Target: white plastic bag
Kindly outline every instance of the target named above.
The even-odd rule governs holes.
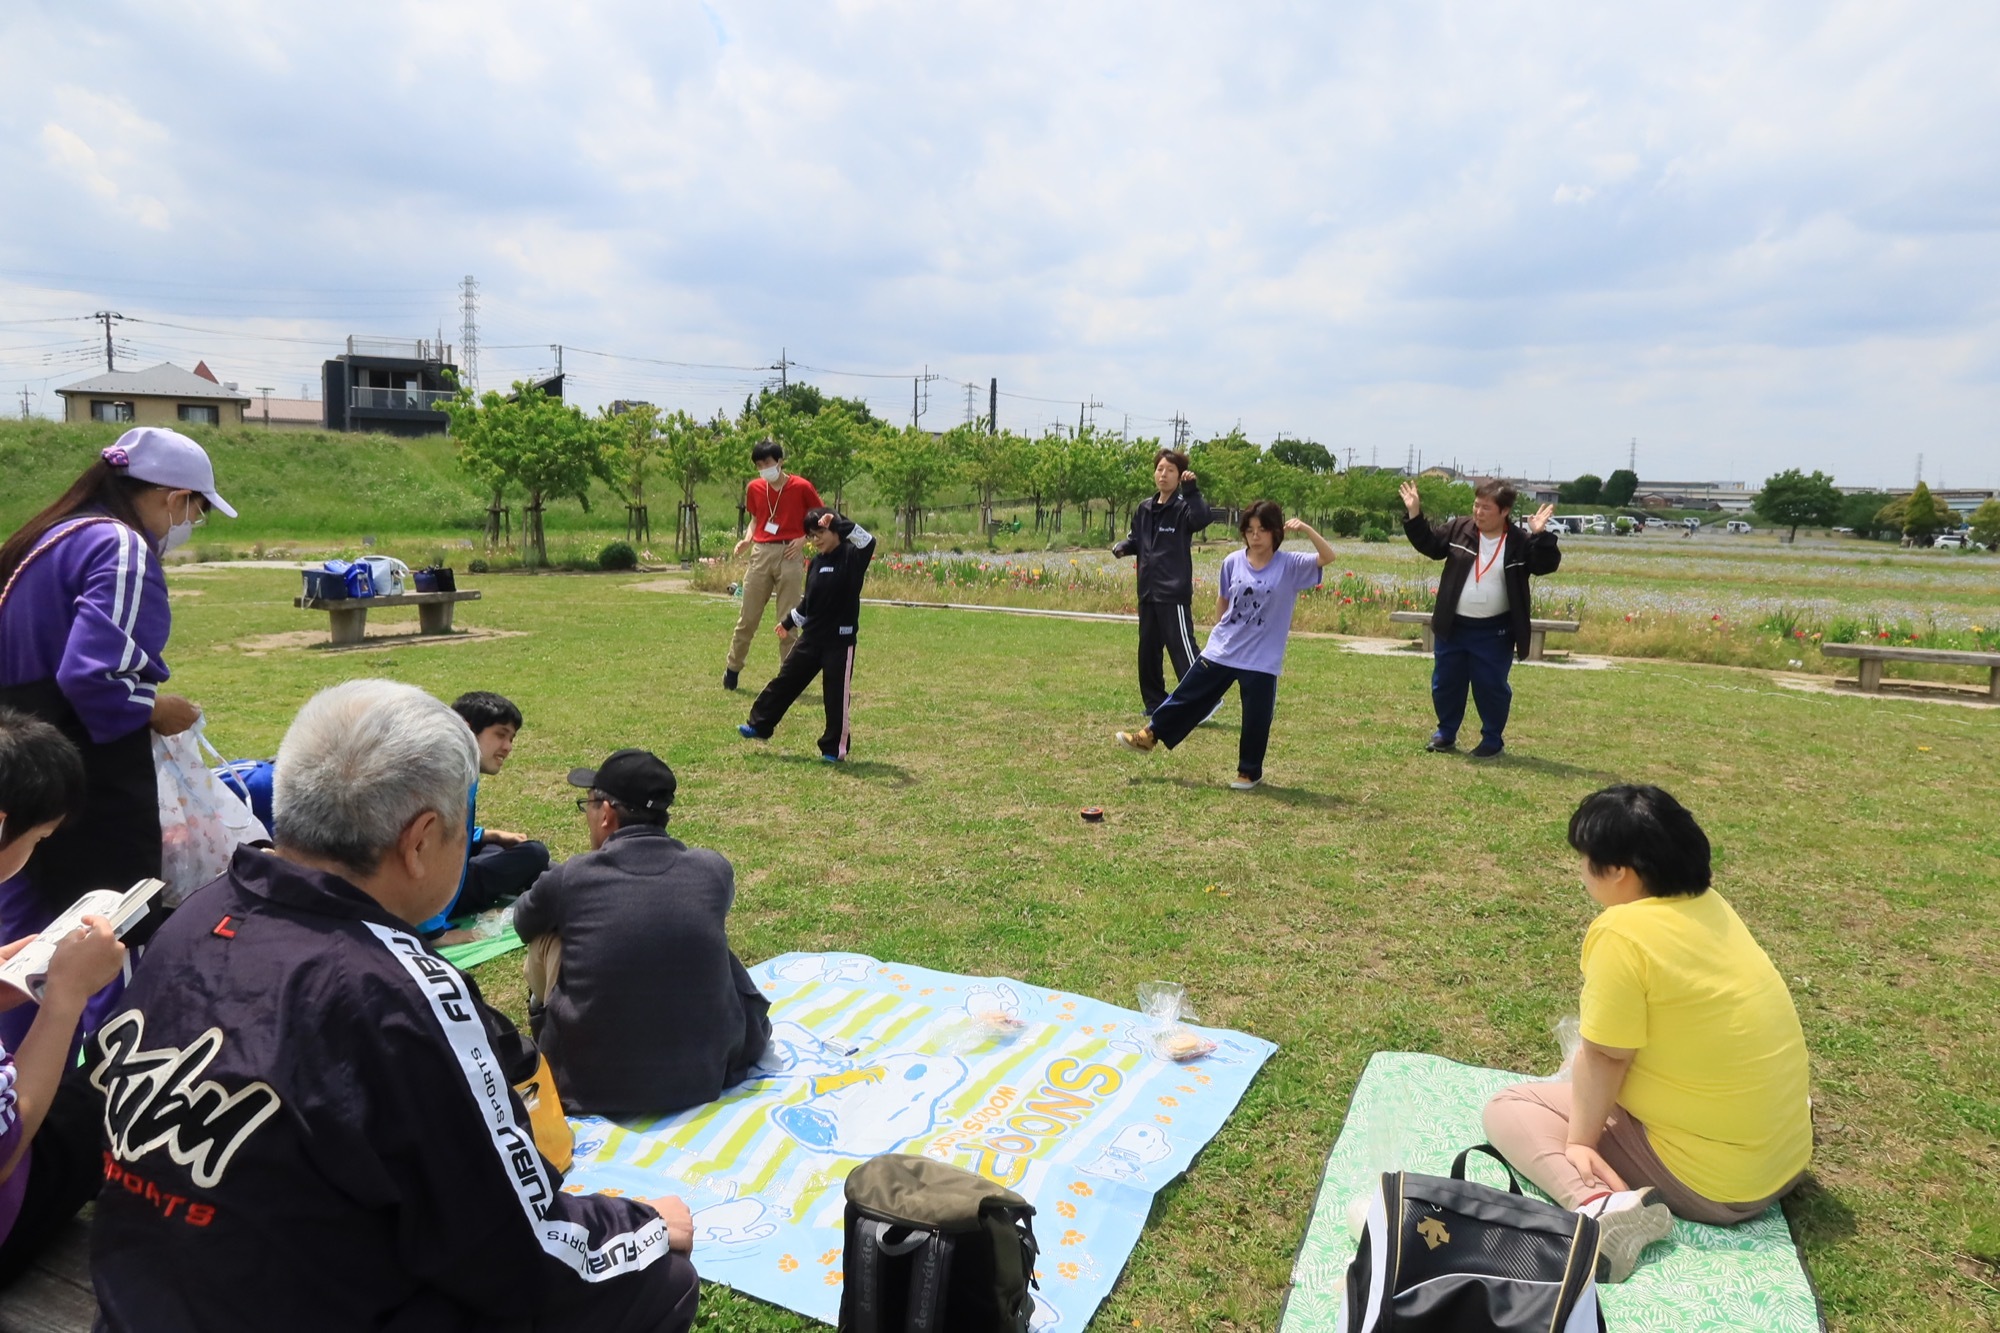
[[[225,873],[236,846],[248,842],[269,840],[270,834],[242,797],[211,772],[209,755],[219,764],[221,756],[207,740],[200,724],[175,736],[153,735],[153,747],[159,791],[159,810],[163,844],[163,878],[168,886],[161,897],[171,906],[177,906],[189,893]]]

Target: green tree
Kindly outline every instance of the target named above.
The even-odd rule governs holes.
[[[1058,428],[1052,428],[1035,445],[1029,473],[1039,509],[1044,502],[1050,507],[1049,530],[1051,535],[1062,530],[1064,512],[1066,507],[1083,499],[1083,486],[1087,472],[1087,461],[1075,440]]]
[[[1895,502],[1895,497],[1883,492],[1869,492],[1844,496],[1838,518],[1839,525],[1852,529],[1857,536],[1873,537],[1889,530],[1900,534],[1900,514],[1894,523],[1885,522],[1881,515]]]
[[[490,391],[475,401],[468,388],[461,386],[454,397],[438,404],[449,416],[463,467],[484,484],[514,485],[526,494],[524,533],[535,564],[548,563],[543,517],[547,501],[572,496],[588,509],[588,490],[592,478],[609,480],[606,462],[607,435],[602,423],[525,382],[516,382],[509,396]]]
[[[1622,468],[1613,471],[1603,485],[1600,498],[1605,505],[1613,507],[1623,507],[1629,505],[1638,487],[1638,478],[1636,472]]]
[[[1195,442],[1189,449],[1190,459],[1205,497],[1211,502],[1233,510],[1241,508],[1259,497],[1253,493],[1258,478],[1257,467],[1262,452],[1237,427],[1226,436]]]
[[[606,441],[606,466],[610,483],[627,507],[627,535],[631,540],[650,541],[649,518],[645,490],[648,474],[656,462],[660,447],[658,431],[660,410],[652,404],[639,404],[615,415],[606,410],[601,421]]]
[[[1567,483],[1563,483],[1558,489],[1559,498],[1563,503],[1582,504],[1596,504],[1604,502],[1602,479],[1594,474],[1585,473]]]
[[[862,460],[881,495],[895,505],[902,528],[904,550],[914,548],[921,508],[953,474],[953,457],[939,438],[914,425],[899,430],[880,430],[867,442]]]
[[[1026,488],[1029,456],[1029,441],[1010,431],[991,432],[976,425],[956,427],[944,436],[959,476],[978,493],[981,529],[990,541],[993,503],[1005,487]]]
[[[1817,470],[1807,476],[1794,467],[1768,478],[1752,506],[1753,511],[1776,526],[1789,526],[1791,540],[1800,526],[1833,526],[1841,515],[1842,499],[1831,477]]]
[[[1973,538],[1985,546],[1990,551],[2000,551],[2000,499],[1988,498],[1973,514],[1970,520]]]
[[[788,458],[796,458],[795,471],[811,480],[822,496],[830,496],[833,508],[843,509],[845,484],[862,470],[861,454],[867,442],[883,429],[867,416],[856,417],[852,404],[833,398],[816,416],[791,418],[794,427],[787,448]]]
[[[1310,440],[1297,440],[1281,438],[1272,443],[1266,455],[1274,462],[1314,474],[1337,472],[1337,465],[1332,455],[1326,447]]]
[[[695,498],[697,488],[720,471],[727,460],[748,447],[741,434],[722,416],[705,423],[678,409],[658,421],[658,459],[661,473],[672,481],[679,495],[676,513],[676,554],[683,560],[698,558],[701,548],[698,505]]]
[[[1915,545],[1928,546],[1934,535],[1952,522],[1953,514],[1948,506],[1934,497],[1926,483],[1919,481],[1910,495],[1903,497],[1884,510],[1881,516],[1885,522],[1899,522],[1901,533]]]

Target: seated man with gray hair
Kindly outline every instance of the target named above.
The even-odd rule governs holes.
[[[226,876],[193,894],[157,933],[118,1010],[100,1027],[93,1080],[106,1096],[103,1188],[93,1229],[92,1273],[104,1328],[180,1331],[348,1328],[395,1330],[590,1330],[594,1333],[681,1333],[692,1325],[698,1297],[690,1216],[682,1201],[568,1194],[535,1143],[507,1065],[511,1026],[487,1009],[472,982],[428,949],[415,929],[454,894],[465,859],[467,797],[479,764],[472,734],[450,708],[410,685],[360,679],[318,693],[298,714],[277,756],[274,797],[277,853],[239,848]]]

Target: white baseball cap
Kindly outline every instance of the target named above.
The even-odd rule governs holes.
[[[139,427],[126,431],[114,444],[102,451],[103,460],[123,469],[132,478],[165,487],[192,490],[202,495],[209,505],[231,519],[238,513],[216,492],[213,467],[204,449],[196,441],[175,431],[154,427]]]

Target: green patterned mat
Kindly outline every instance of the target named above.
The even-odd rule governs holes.
[[[1481,1110],[1493,1093],[1525,1076],[1461,1064],[1433,1055],[1385,1052],[1372,1056],[1353,1094],[1345,1124],[1328,1160],[1315,1210],[1295,1266],[1280,1333],[1334,1333],[1346,1270],[1356,1248],[1349,1221],[1350,1203],[1375,1188],[1382,1170],[1399,1168],[1445,1176],[1458,1149],[1483,1141]],[[1724,1330],[1756,1330],[1760,1333],[1817,1333],[1825,1327],[1781,1209],[1774,1207],[1758,1218],[1730,1229],[1676,1221],[1669,1240],[1651,1247],[1629,1281],[1599,1288],[1609,1333],[1720,1333]],[[1503,1185],[1497,1165],[1487,1162],[1468,1171],[1485,1183]]]
[[[523,948],[524,944],[510,923],[497,936],[441,947],[436,951],[456,968],[464,970],[514,950]]]

